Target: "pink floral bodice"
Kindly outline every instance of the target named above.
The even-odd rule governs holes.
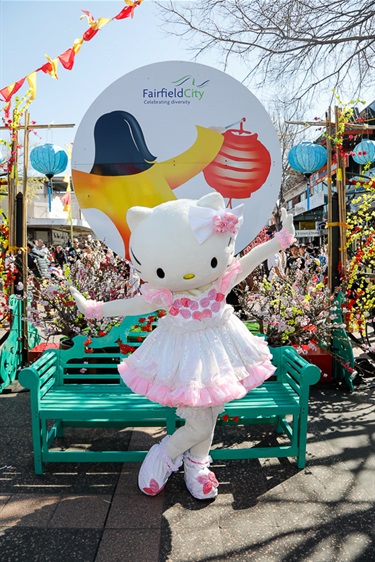
[[[168,316],[174,318],[179,323],[186,321],[195,321],[200,322],[203,320],[215,319],[220,319],[226,306],[226,296],[234,286],[236,278],[241,268],[238,260],[234,259],[232,263],[227,269],[221,277],[216,280],[205,289],[197,294],[178,292],[174,293],[168,290],[160,289],[155,289],[146,283],[141,287],[141,291],[146,301],[155,304],[156,308],[165,308],[168,312]]]
[[[204,318],[210,318],[215,314],[219,312],[222,306],[222,303],[225,299],[225,295],[214,288],[212,288],[207,292],[202,292],[201,294],[191,298],[189,297],[183,297],[174,299],[171,307],[168,312],[173,316],[181,315],[185,319],[191,318],[197,320],[201,320]]]

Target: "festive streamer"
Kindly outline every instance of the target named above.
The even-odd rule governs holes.
[[[0,94],[5,102],[9,103],[12,97],[22,86],[25,80],[25,77],[12,84],[0,90]]]
[[[68,212],[68,220],[71,220],[72,216],[71,215],[71,193],[70,180],[69,176],[65,176],[64,179],[68,184],[68,186],[65,194],[60,198],[64,206],[63,209],[64,212]]]
[[[58,56],[58,58],[60,62],[65,69],[70,70],[73,68],[75,57],[75,53],[76,55],[74,48],[70,48],[62,54]]]
[[[67,189],[65,195],[61,196],[61,200],[64,206],[62,210],[68,213],[67,218],[68,223],[69,221],[70,227],[70,235],[72,245],[73,243],[73,222],[72,211],[71,190],[70,175],[68,174],[64,176],[63,181],[67,183]],[[66,144],[65,146],[69,161],[71,161],[72,153],[72,144]]]
[[[28,86],[29,84],[30,98],[32,100],[34,100],[36,95],[36,73],[35,71],[27,75]]]
[[[126,6],[116,15],[111,18],[107,18],[101,17],[96,20],[90,12],[82,10],[84,15],[80,18],[86,18],[88,22],[89,27],[80,38],[75,39],[73,46],[53,59],[46,55],[47,62],[18,81],[0,89],[0,99],[6,103],[5,110],[9,113],[11,100],[13,96],[23,85],[26,79],[29,85],[30,99],[33,100],[36,94],[36,73],[40,71],[50,75],[53,79],[58,79],[58,67],[59,61],[65,70],[72,70],[74,64],[75,56],[79,51],[84,41],[90,41],[102,27],[115,19],[120,20],[130,17],[133,17],[135,8],[141,4],[143,0],[125,0]]]

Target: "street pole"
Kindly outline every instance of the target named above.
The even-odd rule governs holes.
[[[328,224],[332,224],[333,220],[332,219],[332,156],[331,133],[331,107],[329,107],[326,116],[326,129],[327,167],[327,179],[328,195],[327,199],[328,213]],[[333,246],[332,227],[328,227],[328,285],[331,293],[333,289],[333,262],[332,258],[333,254]]]
[[[27,315],[28,283],[28,261],[27,238],[27,217],[28,195],[28,175],[29,153],[29,130],[30,116],[28,111],[26,109],[24,119],[24,146],[23,169],[23,192],[22,225],[22,279],[23,289],[22,312],[23,349],[23,365],[27,364],[29,347],[28,340],[28,323],[26,319]]]
[[[9,231],[9,245],[8,252],[12,255],[16,246],[16,220],[15,222],[17,185],[18,177],[18,129],[16,128],[12,130],[11,156],[13,159],[12,165],[8,174],[8,209],[9,215],[8,219]],[[13,113],[13,123],[16,122],[15,110]],[[11,285],[11,295],[14,291],[14,284]]]
[[[342,150],[342,146],[336,146],[336,153],[337,168],[336,175],[336,189],[338,196],[338,216],[340,239],[339,251],[341,267],[344,269],[346,266],[346,183],[345,162],[345,158],[341,155]],[[335,121],[336,133],[339,129],[340,109],[335,105]]]

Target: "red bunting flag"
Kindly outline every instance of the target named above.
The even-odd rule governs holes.
[[[87,18],[87,20],[90,26],[94,26],[93,25],[95,22],[95,20],[93,16],[90,12],[86,10],[82,10],[83,14],[85,14],[85,16],[81,16],[80,20],[86,16]]]
[[[63,211],[67,211],[69,212],[71,208],[71,193],[69,188],[69,192],[67,189],[67,192],[60,198],[62,202],[64,205]]]
[[[141,4],[143,0],[125,0],[126,5],[121,12],[112,18],[101,18],[95,19],[89,11],[82,10],[86,17],[90,27],[84,33],[82,38],[76,39],[72,48],[68,49],[63,53],[54,59],[50,59],[46,54],[47,62],[43,65],[16,82],[0,90],[0,98],[7,103],[5,110],[9,112],[10,108],[9,103],[13,95],[20,89],[27,78],[29,83],[31,95],[31,99],[35,99],[36,89],[36,82],[35,73],[41,71],[57,79],[58,77],[57,73],[58,61],[60,61],[63,67],[68,70],[72,70],[75,60],[75,56],[79,51],[83,41],[90,41],[97,33],[99,29],[114,19],[121,20],[129,17],[133,17],[135,8]]]
[[[82,37],[84,41],[89,41],[97,34],[98,30],[90,27],[90,28],[85,31]]]
[[[73,68],[75,58],[75,54],[76,54],[73,48],[69,48],[71,49],[66,50],[63,54],[59,55],[58,58],[62,65],[65,69],[70,70]]]
[[[10,118],[10,109],[11,103],[9,102],[11,101],[7,102],[3,109],[4,109],[4,116],[6,121],[8,121]]]
[[[36,70],[36,72],[40,71],[40,70],[47,74],[49,74],[52,70],[52,64],[49,62],[47,62],[41,67]]]
[[[114,19],[120,20],[128,17],[131,16],[133,17],[134,9],[136,7],[132,6],[125,6],[121,11],[120,13],[115,16],[114,15]]]
[[[26,78],[27,77],[24,77],[16,82],[0,90],[0,94],[5,102],[9,102],[14,94],[21,88]]]

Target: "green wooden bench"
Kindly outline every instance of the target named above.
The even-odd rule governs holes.
[[[168,433],[172,433],[183,421],[177,417],[174,409],[162,406],[130,391],[118,376],[117,365],[124,357],[124,345],[139,346],[147,333],[131,331],[132,326],[140,320],[136,317],[128,317],[106,336],[93,339],[85,353],[85,336],[75,336],[73,347],[67,350],[58,349],[45,351],[39,359],[19,373],[19,383],[30,390],[31,414],[35,472],[41,475],[44,462],[112,462],[141,461],[148,451],[75,451],[51,449],[54,439],[63,435],[65,426],[89,427],[132,427],[165,426]],[[211,452],[213,459],[228,459],[274,457],[296,457],[298,468],[304,468],[305,461],[309,387],[319,380],[320,372],[318,368],[306,362],[293,348],[285,347],[271,350],[277,370],[275,376],[240,400],[236,400],[226,405],[224,416],[219,423],[230,423],[233,418],[240,424],[273,423],[277,433],[286,433],[291,443],[272,447],[234,448],[216,449]]]
[[[0,343],[0,393],[16,380],[18,370],[23,366],[23,343],[22,300],[14,295],[11,295],[9,299],[9,307],[12,317],[9,332],[2,337]],[[28,338],[29,350],[36,346],[40,341],[40,337],[36,328],[27,322]]]

